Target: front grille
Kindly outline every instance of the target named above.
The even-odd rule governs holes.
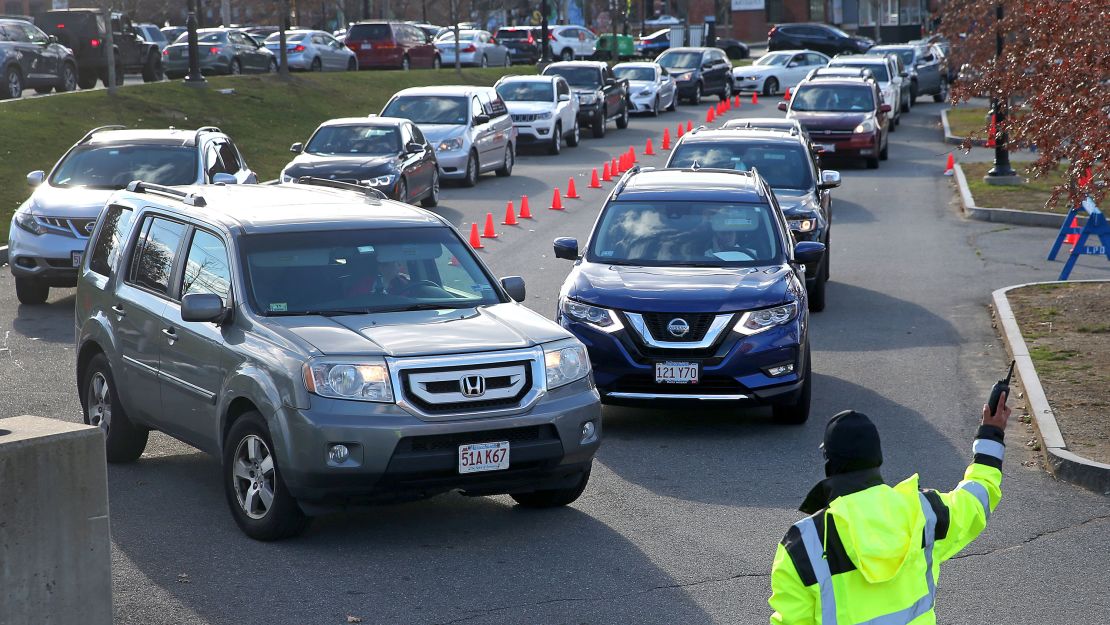
[[[422,453],[457,449],[460,445],[489,442],[507,441],[512,445],[523,443],[545,441],[559,441],[558,432],[552,424],[534,426],[436,435],[408,437],[403,438],[399,441],[395,453]]]
[[[445,367],[417,368],[403,369],[400,374],[403,390],[408,400],[421,411],[428,414],[467,413],[516,407],[533,388],[532,361],[522,360],[499,363]],[[466,395],[465,379],[481,379],[481,392],[475,395]]]
[[[96,219],[80,218],[48,217],[38,217],[38,221],[55,233],[74,238],[87,239],[91,233],[91,229],[95,224]]]
[[[716,313],[641,313],[651,337],[658,341],[677,342],[696,342],[702,340],[705,336],[706,332],[716,317]],[[686,335],[679,337],[671,333],[667,328],[671,321],[677,319],[682,319],[688,324],[690,329]]]
[[[807,128],[807,131],[814,142],[819,142],[823,139],[836,139],[851,138],[853,134],[853,130],[825,130],[821,129]]]
[[[531,122],[536,121],[538,116],[535,114],[513,114],[511,119],[515,122]]]

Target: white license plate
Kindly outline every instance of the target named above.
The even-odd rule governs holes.
[[[509,441],[498,441],[500,442],[478,443],[459,446],[458,472],[463,474],[488,471],[503,470],[509,468],[509,461],[510,445]]]
[[[79,251],[71,251],[71,257],[72,267],[76,268],[81,265],[82,257],[83,253]]]
[[[361,50],[371,50],[372,48],[372,44],[368,43],[363,43],[359,46]]]
[[[697,384],[699,380],[699,375],[700,367],[698,363],[684,362],[673,362],[669,361],[665,362],[656,363],[656,384]]]
[[[835,144],[818,144],[817,148],[818,147],[820,151],[827,152],[831,153],[836,151],[836,147]]]

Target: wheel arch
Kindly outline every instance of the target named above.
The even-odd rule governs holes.
[[[80,404],[84,409],[86,400],[83,385],[89,364],[95,356],[107,353],[96,339],[91,339],[84,342],[79,349],[77,357],[76,372],[76,380]]]

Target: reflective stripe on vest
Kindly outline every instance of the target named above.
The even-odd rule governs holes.
[[[988,494],[986,488],[981,484],[975,481],[965,481],[960,484],[958,488],[967,491],[976,497],[979,501],[983,508],[986,520],[989,520],[991,513]]]
[[[933,551],[937,518],[932,506],[924,494],[919,493],[920,503],[925,516],[924,539],[924,553],[926,568],[927,593],[907,608],[877,617],[854,625],[905,625],[932,609],[935,601],[936,589],[933,573]],[[817,582],[821,599],[821,620],[824,625],[837,625],[836,600],[829,566],[812,517],[808,517],[795,524],[798,528]]]
[[[976,439],[973,444],[973,454],[985,454],[996,458],[999,460],[1004,460],[1005,446],[1001,443],[986,439]]]

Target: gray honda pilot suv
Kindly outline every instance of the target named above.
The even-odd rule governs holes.
[[[108,461],[125,462],[139,459],[153,428],[221,458],[224,490],[235,521],[253,539],[272,540],[301,533],[311,516],[341,504],[425,497],[456,489],[468,495],[510,494],[521,506],[546,507],[571,504],[585,489],[601,434],[600,407],[584,346],[560,326],[517,303],[524,297],[524,283],[518,276],[496,280],[450,224],[433,213],[381,198],[378,192],[331,181],[303,179],[295,184],[172,188],[135,182],[108,199],[80,269],[76,300],[77,378],[85,421],[105,430]]]

